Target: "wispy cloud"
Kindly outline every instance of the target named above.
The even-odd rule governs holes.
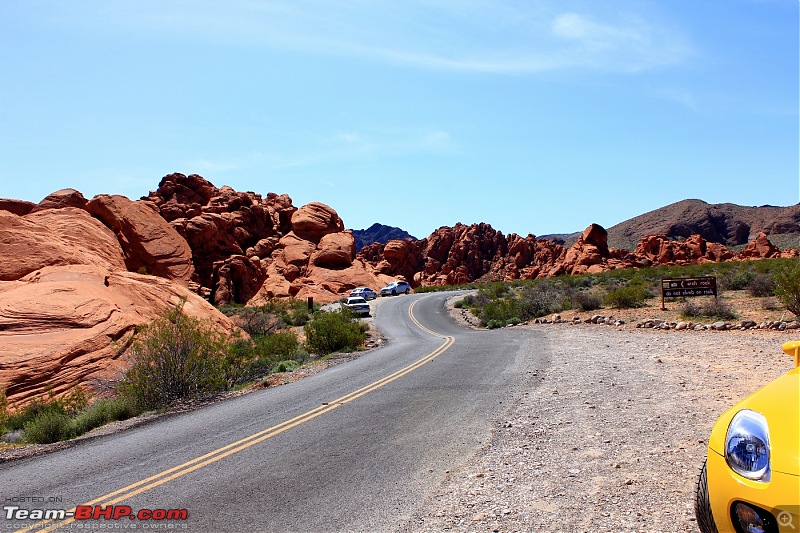
[[[447,131],[434,129],[406,129],[402,130],[387,130],[364,132],[349,131],[335,133],[305,144],[303,153],[283,152],[276,148],[250,154],[247,158],[275,169],[306,167],[327,164],[331,162],[374,159],[384,157],[403,155],[417,155],[422,154],[446,156],[458,153],[459,145]]]
[[[99,18],[114,18],[107,27],[137,32],[157,32],[186,39],[212,39],[233,45],[242,44],[298,51],[303,53],[340,56],[430,70],[518,74],[566,69],[587,68],[614,71],[632,71],[656,68],[683,62],[693,53],[685,37],[660,22],[655,15],[646,12],[615,15],[610,9],[594,12],[598,4],[576,0],[569,3],[569,11],[557,11],[558,3],[521,2],[475,0],[430,2],[422,0],[408,0],[403,2],[312,0],[257,2],[242,0],[223,3],[178,0],[171,2],[114,2],[114,9],[94,10],[86,23],[96,24]],[[628,10],[637,7],[625,4]]]

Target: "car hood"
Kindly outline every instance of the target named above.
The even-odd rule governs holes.
[[[800,475],[800,403],[800,368],[794,368],[741,401],[722,414],[714,426],[709,442],[709,448],[720,455],[724,455],[726,433],[731,420],[741,409],[749,409],[760,413],[768,420],[771,454],[771,467],[773,471],[794,475]]]

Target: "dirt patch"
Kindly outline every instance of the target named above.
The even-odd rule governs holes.
[[[697,531],[693,510],[695,483],[706,454],[708,435],[717,417],[733,403],[789,370],[794,362],[779,349],[783,343],[798,337],[786,332],[762,331],[662,331],[600,325],[563,323],[520,327],[538,332],[526,349],[531,357],[544,351],[551,363],[548,369],[532,376],[520,396],[498,422],[491,444],[462,468],[455,470],[408,525],[405,531]],[[452,310],[459,321],[460,310]]]

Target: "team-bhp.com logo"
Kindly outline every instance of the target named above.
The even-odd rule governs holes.
[[[6,505],[3,509],[6,520],[61,520],[72,519],[76,521],[87,520],[121,520],[126,519],[144,521],[154,520],[159,521],[180,521],[188,519],[188,509],[144,509],[134,512],[130,506],[123,505],[93,506],[82,505],[75,507],[74,511],[61,509],[24,509],[18,506]]]

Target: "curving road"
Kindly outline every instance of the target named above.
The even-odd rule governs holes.
[[[125,432],[84,442],[59,452],[0,465],[0,497],[4,502],[0,531],[131,529],[203,531],[394,531],[403,526],[449,472],[487,445],[493,428],[531,373],[547,364],[544,354],[537,361],[523,356],[522,344],[538,341],[535,332],[517,330],[475,331],[456,326],[443,307],[451,292],[382,299],[374,308],[375,324],[390,341],[385,346],[300,381],[222,402],[198,411],[170,416]],[[82,505],[122,514],[151,510],[186,510],[186,520],[174,515],[160,521],[142,521],[124,516],[117,519],[37,521],[36,508],[45,511],[70,510]]]

